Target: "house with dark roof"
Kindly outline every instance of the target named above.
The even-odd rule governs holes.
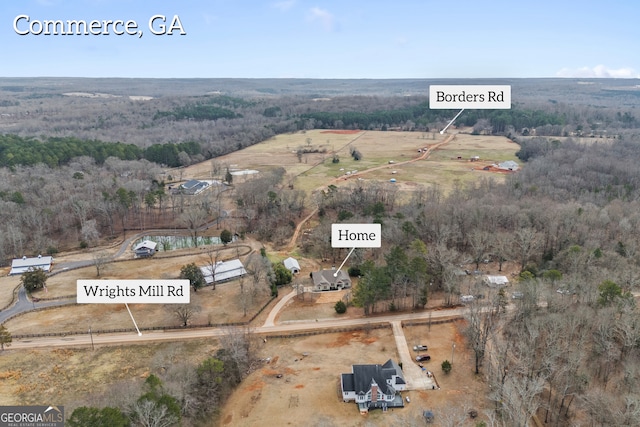
[[[136,257],[149,257],[154,255],[156,251],[157,243],[149,240],[144,240],[134,247],[133,250]]]
[[[53,262],[53,256],[43,256],[39,255],[36,257],[29,258],[25,256],[21,257],[23,258],[13,259],[12,262],[11,269],[9,275],[18,275],[30,270],[41,269],[45,272],[49,272],[51,270]]]
[[[400,366],[390,359],[383,365],[376,364],[368,365],[352,365],[352,373],[345,373],[341,374],[341,389],[344,402],[355,401],[358,405],[359,409],[361,413],[367,413],[369,410],[379,408],[385,410],[388,408],[404,407],[404,403],[400,391],[406,390],[406,383]]]
[[[332,270],[323,270],[311,273],[311,277],[313,282],[313,291],[319,291],[338,290],[352,287],[351,286],[351,281],[347,273],[341,270],[330,269]]]

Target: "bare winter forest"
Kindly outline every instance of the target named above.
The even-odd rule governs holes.
[[[488,178],[446,192],[435,186],[418,187],[409,197],[398,197],[397,188],[384,183],[353,183],[310,197],[287,185],[283,170],[274,169],[258,182],[250,180],[233,186],[235,204],[244,214],[240,233],[254,233],[261,240],[282,244],[290,237],[301,214],[318,207],[318,224],[301,243],[305,254],[323,259],[341,258],[328,240],[331,222],[382,222],[384,246],[371,260],[356,251],[351,264],[364,274],[354,298],[369,313],[423,306],[432,289],[444,292],[449,304],[457,303],[460,293],[483,294],[458,273],[461,265],[510,262],[518,266],[513,278],[520,293],[513,310],[505,310],[507,295],[498,292],[476,300],[469,311],[468,338],[475,352],[478,370],[488,382],[497,425],[525,426],[534,413],[549,425],[640,425],[640,318],[634,296],[640,289],[640,90],[636,80],[531,79],[498,82],[512,85],[512,110],[468,112],[458,120],[476,133],[504,135],[521,145],[518,157],[526,163],[521,171],[500,184]],[[82,245],[93,246],[126,230],[166,226],[193,228],[221,214],[216,193],[196,205],[185,205],[179,195],[170,194],[166,187],[180,178],[180,167],[211,159],[212,175],[224,180],[225,170],[215,157],[258,143],[278,134],[308,129],[353,129],[425,131],[442,128],[457,112],[428,110],[428,85],[443,81],[231,80],[0,79],[0,262],[26,254],[53,253]]]

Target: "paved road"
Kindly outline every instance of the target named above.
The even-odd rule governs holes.
[[[41,308],[59,306],[76,303],[75,299],[65,299],[35,302],[29,299],[24,287],[19,287],[16,303],[4,310],[0,311],[0,324],[19,314]]]
[[[0,312],[0,324],[19,314],[31,311],[35,309],[73,304],[77,302],[74,298],[49,301],[43,301],[35,302],[29,299],[25,289],[21,287],[19,287],[17,298],[13,305]],[[146,235],[153,234],[176,234],[176,229],[158,229],[156,230],[145,230],[135,234],[124,240],[115,254],[109,258],[107,262],[111,262],[122,256],[129,248],[134,241]],[[51,274],[59,274],[65,271],[95,265],[95,260],[83,260],[75,261],[63,262],[56,264],[56,270]],[[221,217],[215,220],[205,224],[198,228],[198,231],[204,231],[215,225],[221,220],[228,216],[227,212],[223,211]],[[179,230],[178,234],[184,234],[185,230]]]

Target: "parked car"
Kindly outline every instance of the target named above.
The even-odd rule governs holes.
[[[512,293],[512,299],[522,299],[524,296],[523,292],[517,291],[516,291]]]
[[[416,361],[419,362],[426,361],[430,361],[431,357],[428,355],[420,355],[416,356]]]
[[[415,345],[413,348],[414,351],[424,351],[428,350],[428,349],[427,345]]]

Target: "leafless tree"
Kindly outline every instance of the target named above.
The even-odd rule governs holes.
[[[201,306],[190,304],[173,304],[167,305],[171,311],[180,322],[182,327],[186,327],[196,314],[197,315],[201,310]]]
[[[109,253],[103,250],[95,251],[92,255],[96,272],[98,278],[104,270],[107,264],[111,261],[111,257]]]
[[[176,416],[168,412],[167,406],[159,404],[151,400],[146,399],[142,399],[133,404],[130,410],[134,424],[141,427],[170,427],[176,424],[179,420]]]
[[[191,205],[180,215],[179,219],[180,223],[188,229],[193,241],[193,245],[197,246],[198,231],[203,224],[207,218],[207,213],[201,206],[197,205]]]

